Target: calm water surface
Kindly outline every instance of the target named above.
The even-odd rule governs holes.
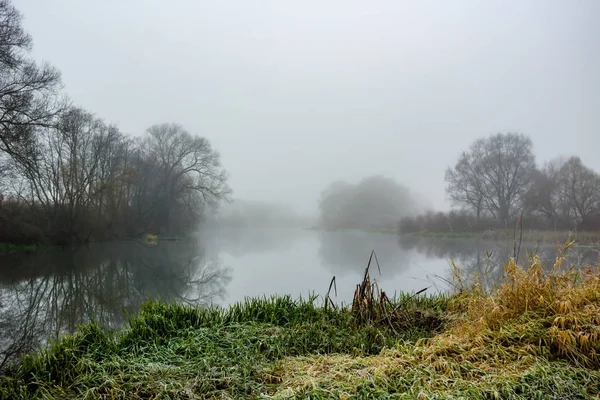
[[[416,291],[427,287],[429,292],[451,290],[450,260],[454,260],[464,271],[486,271],[493,278],[503,274],[501,266],[513,253],[512,243],[482,243],[475,241],[437,240],[360,232],[319,232],[307,230],[207,230],[191,241],[161,242],[154,247],[134,242],[103,243],[68,251],[59,251],[0,258],[0,365],[5,360],[44,345],[48,339],[76,329],[78,325],[94,318],[106,328],[119,328],[126,322],[126,314],[136,312],[146,299],[159,299],[194,304],[214,304],[225,305],[242,300],[247,296],[263,296],[288,294],[294,297],[325,294],[332,276],[336,277],[338,302],[350,302],[357,283],[361,281],[371,251],[375,250],[381,269],[372,268],[371,275],[389,295],[401,291]],[[595,262],[598,253],[593,248],[577,248],[571,254],[571,263]],[[520,257],[527,257],[527,252],[536,249],[543,258],[551,262],[556,254],[556,246],[523,245]]]

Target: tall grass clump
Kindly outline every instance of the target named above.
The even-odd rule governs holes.
[[[376,254],[373,250],[365,269],[362,282],[356,286],[353,298],[351,312],[355,323],[359,325],[384,325],[394,332],[420,331],[427,332],[437,332],[445,323],[444,313],[447,303],[447,297],[442,295],[424,296],[418,296],[427,290],[427,287],[413,294],[401,293],[399,297],[390,299],[385,291],[379,288],[379,285],[371,280],[370,271],[373,260],[381,273]]]
[[[592,368],[600,368],[600,266],[586,266],[582,268],[566,267],[565,252],[575,244],[569,240],[559,251],[551,271],[545,271],[541,259],[533,253],[524,266],[517,265],[514,259],[504,266],[504,276],[502,282],[489,294],[484,293],[479,284],[468,290],[463,290],[461,295],[454,300],[454,312],[463,321],[451,330],[457,341],[466,340],[476,340],[483,345],[490,343],[508,343],[512,346],[521,346],[529,348],[532,354],[542,354],[551,359],[564,359],[577,366]]]

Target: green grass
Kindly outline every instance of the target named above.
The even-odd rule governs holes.
[[[33,398],[152,398],[159,394],[166,398],[255,398],[261,393],[274,392],[276,386],[265,371],[274,368],[276,361],[293,356],[323,354],[376,355],[384,348],[403,342],[411,342],[434,335],[429,318],[424,325],[415,324],[398,332],[399,323],[395,332],[385,324],[357,325],[349,309],[333,310],[318,306],[314,300],[293,300],[289,297],[251,299],[227,308],[200,308],[155,302],[146,303],[138,315],[131,318],[127,330],[107,334],[94,324],[82,326],[74,335],[67,336],[40,353],[25,356],[21,365],[11,368],[1,382],[0,392],[4,398],[17,398],[24,395]],[[403,297],[395,300],[408,314],[428,312],[429,316],[437,316],[442,324],[448,297]]]

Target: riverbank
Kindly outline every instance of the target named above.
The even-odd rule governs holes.
[[[438,239],[477,240],[490,242],[505,241],[519,241],[526,243],[561,244],[570,239],[574,239],[579,245],[592,246],[600,246],[600,232],[588,231],[569,231],[539,230],[525,229],[522,231],[514,229],[500,229],[477,231],[430,231],[402,232],[397,229],[389,228],[378,228],[369,229],[365,228],[357,229],[327,229],[316,227],[306,228],[314,231],[333,232],[360,232],[380,234],[388,234],[404,236]]]
[[[159,242],[167,242],[191,240],[191,236],[175,237],[160,237],[157,235],[148,234],[135,237],[126,237],[113,240],[96,241],[92,241],[88,243],[72,244],[66,246],[62,246],[40,242],[28,244],[24,244],[9,242],[0,242],[0,255],[15,255],[30,254],[47,251],[58,250],[66,248],[73,248],[79,245],[86,245],[104,243],[133,241],[142,244],[155,245]]]
[[[456,239],[476,239],[488,241],[519,241],[531,243],[545,243],[558,244],[563,243],[570,238],[574,240],[580,245],[600,245],[600,232],[594,232],[582,231],[576,232],[572,231],[528,230],[521,231],[512,229],[498,229],[494,230],[486,230],[481,232],[427,231],[400,233],[406,235],[429,238]]]
[[[358,286],[353,305],[346,307],[318,304],[315,299],[295,300],[288,297],[249,300],[226,309],[202,309],[156,302],[147,303],[124,331],[105,333],[95,324],[82,326],[75,335],[65,337],[43,352],[25,357],[20,367],[13,368],[0,380],[2,398],[159,398],[278,398],[389,398],[424,399],[458,397],[473,399],[504,398],[591,398],[600,392],[600,268],[592,267],[579,273],[563,272],[543,273],[540,263],[534,259],[523,268],[509,263],[503,283],[491,293],[484,293],[478,285],[459,287],[459,294],[450,297],[405,294],[392,302],[367,278]],[[563,262],[559,254],[557,268]]]
[[[400,233],[400,235],[414,236],[415,237],[448,239],[472,239],[480,237],[480,234],[472,232],[441,232],[419,231],[421,232]]]
[[[26,254],[30,254],[43,251],[48,251],[58,247],[46,244],[29,244],[25,245],[21,244],[15,244],[7,242],[0,242],[0,256]]]

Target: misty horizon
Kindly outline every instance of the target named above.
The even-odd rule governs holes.
[[[451,206],[445,195],[444,172],[476,138],[500,132],[518,132],[532,137],[538,164],[559,156],[578,155],[587,166],[600,171],[600,117],[596,111],[600,98],[600,27],[595,23],[600,11],[600,3],[593,1],[470,2],[458,1],[442,5],[436,2],[343,2],[282,4],[277,2],[245,3],[164,2],[152,1],[84,3],[70,0],[47,3],[20,0],[13,3],[23,14],[23,27],[33,36],[33,58],[50,62],[61,71],[66,92],[75,104],[118,126],[124,132],[138,136],[156,122],[179,122],[190,132],[206,137],[221,155],[223,166],[229,173],[234,198],[290,204],[298,213],[316,215],[319,192],[335,179],[354,183],[372,174],[389,177],[431,201],[433,209],[448,210]]]

